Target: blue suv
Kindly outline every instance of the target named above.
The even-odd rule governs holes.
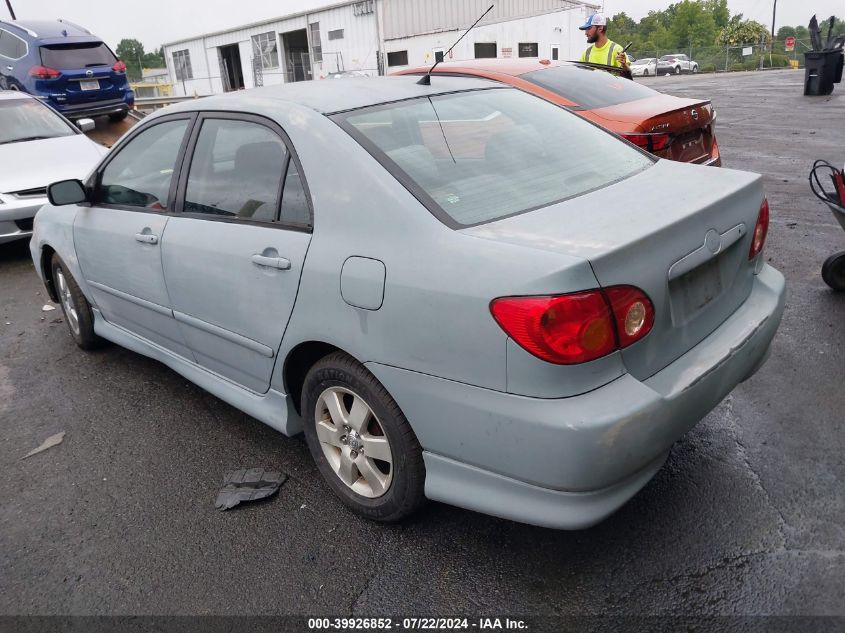
[[[0,21],[0,89],[24,91],[37,97],[68,118],[76,119],[89,116],[107,115],[113,120],[123,120],[134,104],[134,93],[129,86],[125,66],[102,40],[80,26],[63,20],[51,21]]]

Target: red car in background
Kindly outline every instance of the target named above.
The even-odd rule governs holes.
[[[721,166],[721,159],[714,132],[715,112],[710,101],[681,98],[661,93],[643,85],[582,63],[529,59],[477,59],[468,61],[442,62],[435,67],[433,75],[471,76],[495,80],[515,87],[572,110],[659,157],[684,162]],[[425,74],[430,70],[427,66],[401,70],[395,74]]]

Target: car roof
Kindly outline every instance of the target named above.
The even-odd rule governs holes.
[[[494,72],[507,75],[516,76],[542,69],[564,65],[570,65],[574,62],[552,61],[547,59],[529,58],[503,59],[484,58],[458,61],[444,61],[437,65],[434,73],[463,72]],[[420,66],[415,68],[403,69],[402,72],[427,72],[431,66]]]
[[[0,26],[15,28],[21,33],[36,39],[43,44],[82,43],[102,42],[102,40],[86,29],[74,23],[62,20],[15,20],[13,21],[0,21]]]
[[[239,109],[246,107],[259,110],[271,110],[279,101],[295,103],[325,114],[357,109],[389,102],[447,93],[488,88],[504,88],[502,84],[484,79],[437,76],[433,77],[430,85],[419,85],[417,76],[393,76],[389,77],[362,77],[350,82],[319,80],[290,83],[227,93],[179,103],[165,109],[167,113],[208,109],[223,110],[237,102]]]

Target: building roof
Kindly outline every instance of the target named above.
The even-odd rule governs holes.
[[[383,103],[453,92],[485,88],[505,88],[502,84],[483,79],[459,77],[433,76],[430,86],[418,85],[418,76],[398,76],[394,77],[363,77],[343,81],[319,80],[291,83],[228,93],[180,103],[167,108],[168,114],[182,109],[190,111],[198,109],[225,110],[233,107],[235,101],[239,101],[238,108],[265,110],[276,101],[295,103],[325,114],[356,109]]]
[[[317,4],[309,9],[266,19],[225,29],[200,34],[176,40],[162,44],[162,47],[180,44],[214,36],[227,34],[235,31],[248,29],[274,23],[285,20],[303,16],[313,13],[358,3],[361,0],[347,0],[339,2],[325,1],[327,2]]]

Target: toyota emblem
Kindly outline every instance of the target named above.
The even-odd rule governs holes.
[[[691,115],[694,120],[698,120],[699,116],[697,110],[693,109],[691,111]]]

